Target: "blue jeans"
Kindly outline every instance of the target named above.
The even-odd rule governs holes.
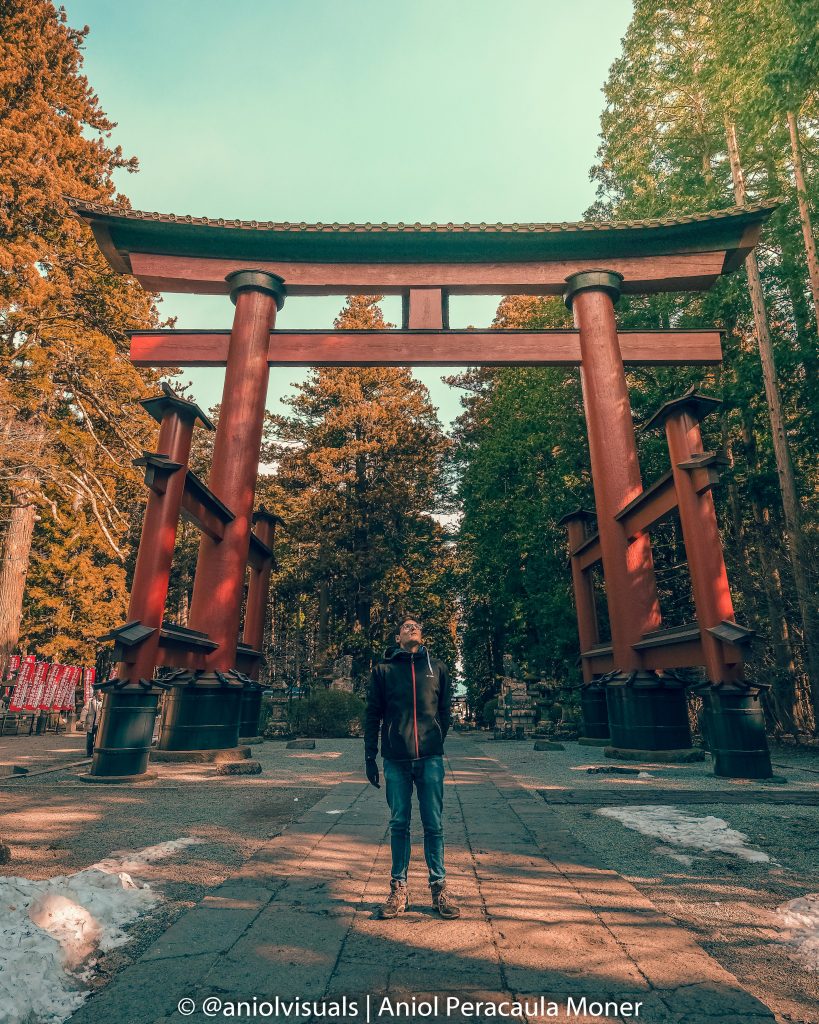
[[[406,883],[411,850],[410,829],[413,783],[417,789],[420,814],[424,830],[424,854],[429,873],[430,885],[443,882],[445,877],[443,828],[442,821],[444,765],[442,755],[433,756],[409,761],[383,760],[387,800],[391,813],[390,823],[392,862],[391,879]]]

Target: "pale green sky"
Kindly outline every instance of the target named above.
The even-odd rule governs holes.
[[[113,4],[108,0],[63,0],[72,26],[90,25],[84,68],[107,114],[118,123],[113,140],[140,160],[140,174],[121,176],[120,185],[137,209],[278,221],[576,221],[595,196],[587,175],[596,151],[603,85],[631,15],[632,0],[505,0],[300,0],[142,0],[135,4]],[[168,295],[162,313],[179,316],[178,327],[230,327],[232,308],[228,298]],[[282,327],[329,327],[342,299],[289,298],[276,323]],[[452,302],[452,327],[489,324],[498,300],[464,297]],[[419,370],[445,423],[459,413],[458,395],[441,383],[442,368]],[[199,404],[210,406],[220,399],[223,370],[187,370]],[[267,405],[274,410],[301,370],[273,368]],[[400,321],[399,299],[384,302],[387,318]]]

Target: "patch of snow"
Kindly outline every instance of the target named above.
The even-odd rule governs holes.
[[[331,815],[335,815],[342,814],[345,812],[342,810],[330,810],[325,812],[326,814]]]
[[[129,941],[125,928],[161,900],[160,895],[128,874],[201,840],[187,838],[153,846],[134,853],[120,851],[82,871],[38,881],[13,876],[0,878],[0,1018],[4,1024],[60,1024],[86,1000],[86,986],[95,965],[94,953],[111,950]]]
[[[600,808],[596,813],[618,820],[625,826],[648,836],[655,837],[671,845],[729,854],[753,863],[768,863],[771,859],[764,852],[752,849],[745,845],[748,839],[746,835],[730,828],[725,820],[710,815],[702,817],[687,813],[673,806],[649,805],[624,807]]]
[[[651,853],[662,855],[672,859],[689,868],[693,863],[694,858],[689,855],[680,853],[667,846],[659,845]]]
[[[809,971],[819,972],[819,894],[813,893],[792,900],[778,907],[777,911],[787,932],[787,941],[796,947],[796,953]]]
[[[652,779],[656,777],[648,772],[644,771],[640,771],[637,777],[644,779]]]

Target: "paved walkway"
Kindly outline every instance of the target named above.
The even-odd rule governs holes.
[[[630,884],[579,849],[561,822],[561,810],[520,787],[506,768],[455,736],[447,742],[449,768],[445,803],[448,876],[463,905],[459,921],[443,922],[431,910],[418,834],[410,877],[411,911],[394,921],[378,921],[374,911],[385,895],[390,868],[384,794],[352,777],[340,783],[286,832],[267,843],[234,875],[163,934],[147,952],[74,1015],[71,1024],[180,1022],[214,1020],[309,1020],[282,1003],[348,997],[347,1021],[367,1021],[367,995],[371,1021],[505,1020],[599,1022],[638,1020],[652,1024],[752,1024],[775,1020],[769,1010]],[[523,1017],[500,1016],[496,1005],[516,998],[527,1003]],[[447,1014],[447,998],[495,1003],[475,1013],[462,1004]],[[252,1000],[270,1000],[280,997],[278,1014],[261,1005],[254,1017]],[[195,1011],[185,1018],[176,1009],[181,999],[192,999]],[[397,1003],[415,998],[417,1012],[404,1013]],[[251,1002],[244,1012],[231,1004],[240,998]],[[422,1005],[437,995],[437,1009]]]

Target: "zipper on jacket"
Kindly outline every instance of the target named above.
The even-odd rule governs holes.
[[[415,676],[414,658],[411,653],[411,666],[413,690],[413,710],[414,732],[416,755],[416,759],[420,758],[418,738],[417,715],[416,674]]]

